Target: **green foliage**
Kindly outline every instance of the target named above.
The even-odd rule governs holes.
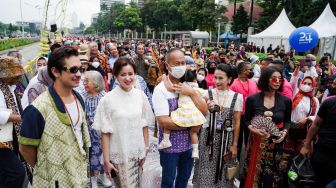
[[[235,33],[246,33],[247,31],[248,26],[249,22],[248,16],[246,11],[245,11],[243,6],[241,4],[238,9],[236,14],[233,16],[232,31]]]
[[[142,20],[140,16],[140,12],[135,3],[132,1],[130,4],[130,6],[125,8],[115,20],[113,24],[117,26],[117,28],[124,29],[129,29],[133,31],[141,27],[142,25]]]
[[[205,30],[213,30],[215,27],[216,21],[218,17],[222,17],[221,14],[227,9],[223,6],[215,4],[215,1],[211,0],[185,0],[181,5],[179,9],[179,10],[183,16],[184,17],[185,17],[187,21],[191,23],[191,28],[192,30],[196,29]]]
[[[94,34],[95,32],[95,31],[94,27],[90,26],[91,27],[88,27],[84,30],[84,34]]]
[[[0,40],[0,51],[8,49],[17,47],[29,44],[36,42],[36,41],[30,38],[12,38],[8,39],[4,39]]]
[[[328,2],[335,15],[336,13],[336,1],[324,0],[285,0],[257,0],[256,3],[265,10],[262,12],[260,19],[256,24],[257,28],[255,29],[261,31],[263,30],[273,23],[280,13],[284,7],[290,20],[294,26],[299,27],[304,26],[308,26],[314,22],[320,15],[324,9]]]

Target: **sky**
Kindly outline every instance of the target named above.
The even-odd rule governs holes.
[[[2,10],[0,12],[0,22],[7,23],[14,23],[17,21],[21,21],[20,1],[22,6],[22,17],[23,21],[39,21],[42,19],[42,15],[44,6],[46,0],[4,0],[0,0],[0,6]],[[82,21],[86,26],[90,25],[91,19],[92,14],[99,12],[100,8],[99,4],[99,0],[50,0],[50,5],[48,13],[48,25],[56,22],[55,17],[55,8],[59,1],[69,1],[68,2],[65,24],[68,27],[72,27],[71,18],[74,12],[77,14],[78,20],[78,25]]]

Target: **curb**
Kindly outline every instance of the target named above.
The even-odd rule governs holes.
[[[25,47],[32,45],[33,45],[40,42],[39,40],[38,42],[36,42],[29,44],[21,46],[8,49],[1,51],[0,52],[0,56],[6,55],[8,52],[14,49],[20,50]]]

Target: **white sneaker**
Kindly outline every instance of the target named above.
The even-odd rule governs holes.
[[[163,149],[171,147],[172,145],[169,139],[167,142],[166,140],[162,140],[159,145],[158,148],[159,149]]]
[[[91,188],[98,188],[97,177],[91,177]]]
[[[197,159],[199,159],[199,150],[195,148],[195,149],[192,150],[192,158]]]
[[[107,174],[102,174],[98,175],[98,176],[97,180],[102,184],[103,184],[104,187],[111,187],[112,185],[112,183],[106,175]]]

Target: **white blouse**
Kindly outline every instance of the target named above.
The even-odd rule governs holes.
[[[229,110],[232,101],[235,94],[235,92],[231,90],[221,90],[214,89],[212,90],[213,100],[216,105],[222,105]],[[238,93],[236,102],[234,106],[233,112],[242,112],[243,104],[243,95]],[[203,126],[203,128],[209,127],[210,113],[208,113],[206,118],[207,120],[207,124],[206,122]],[[216,120],[218,120],[222,119],[219,114],[220,113],[216,113]],[[233,117],[232,116],[233,124],[234,125],[235,123]],[[217,98],[217,94],[219,95]],[[219,98],[219,102],[218,101]],[[218,103],[220,102],[220,104]]]
[[[135,158],[137,159],[141,159],[145,157],[145,146],[143,132],[143,127],[149,126],[154,124],[154,115],[146,95],[140,90],[133,88],[127,93],[118,86],[115,89],[107,93],[100,101],[97,108],[93,128],[104,133],[111,133],[109,150],[110,148],[110,159],[112,163],[119,164],[126,163],[130,160]]]
[[[314,115],[310,116],[308,116],[309,114],[311,102],[309,97],[305,96],[304,96],[300,102],[296,107],[296,108],[292,110],[291,117],[291,121],[295,123],[299,122],[301,119],[309,117],[308,118],[313,121],[315,121],[314,120],[319,108],[319,102],[315,96],[314,99],[316,101],[317,105],[316,110]]]

